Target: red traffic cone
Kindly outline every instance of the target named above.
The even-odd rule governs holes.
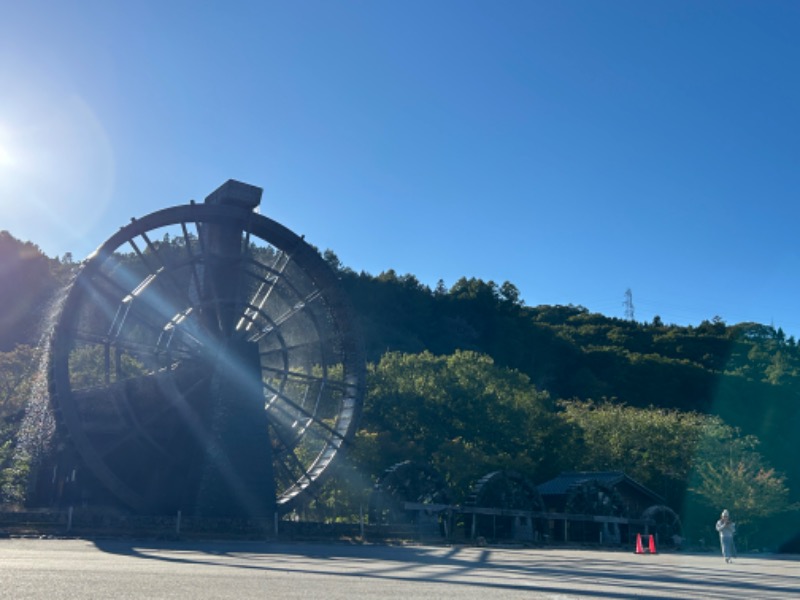
[[[649,552],[652,554],[656,554],[655,536],[651,534],[649,537]]]
[[[644,554],[644,550],[643,548],[641,534],[637,532],[636,542],[636,546],[635,553],[638,554]]]

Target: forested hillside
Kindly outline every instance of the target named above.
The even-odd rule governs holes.
[[[800,346],[780,329],[757,323],[726,324],[716,317],[692,327],[666,324],[658,318],[648,324],[594,314],[579,306],[525,306],[514,284],[463,278],[448,289],[441,285],[432,290],[409,275],[399,275],[390,270],[376,276],[355,273],[341,266],[333,253],[327,253],[328,262],[340,272],[361,320],[370,362],[377,362],[389,351],[412,354],[428,351],[437,356],[465,350],[492,357],[495,366],[516,370],[528,377],[536,390],[547,393],[551,399],[590,401],[641,409],[655,419],[666,413],[679,419],[688,414],[710,415],[744,436],[733,443],[747,445],[765,459],[765,472],[783,473],[793,501],[800,499],[800,466],[795,459],[800,428]],[[636,472],[630,457],[655,453],[653,430],[639,438],[606,462],[585,456],[579,457],[562,439],[539,475],[538,480],[561,468],[624,468]],[[665,474],[669,469],[664,465],[648,473],[637,473],[640,479],[678,504],[690,483],[687,472],[673,480]],[[607,444],[619,433],[606,428]],[[594,454],[603,453],[603,445],[595,441]],[[731,436],[731,430],[713,435],[720,439]],[[679,458],[677,449],[672,459],[676,465],[687,458]],[[621,430],[623,413],[615,413]],[[672,435],[688,435],[674,428]],[[680,444],[682,439],[673,437],[670,442]],[[757,479],[757,471],[746,476]],[[663,430],[656,437],[663,439]]]
[[[0,352],[12,351],[16,344],[34,344],[40,334],[42,320],[45,316],[48,306],[62,282],[66,271],[60,261],[47,258],[37,246],[30,242],[23,243],[12,236],[6,231],[0,231],[0,322]]]
[[[752,501],[751,518],[759,518],[759,500],[778,511],[800,498],[800,467],[795,460],[800,417],[800,346],[779,329],[756,323],[727,324],[714,317],[695,326],[634,322],[592,313],[579,306],[526,306],[514,284],[463,278],[448,288],[442,284],[431,290],[412,275],[355,273],[340,263],[333,251],[322,254],[338,274],[353,303],[364,336],[370,370],[370,384],[361,431],[354,450],[355,466],[366,488],[389,464],[413,458],[433,462],[463,498],[471,483],[490,469],[513,468],[540,482],[564,469],[624,469],[680,507],[688,490],[703,487],[712,505],[716,459],[729,456],[730,481],[763,478],[762,485],[746,492],[762,496]],[[46,321],[47,308],[75,266],[69,259],[48,259],[36,246],[0,232],[0,417],[3,421],[0,454],[4,500],[14,499],[12,463],[14,434],[21,421],[35,367],[35,350]],[[702,447],[706,453],[703,465],[697,457]]]
[[[728,325],[715,317],[696,326],[667,325],[657,318],[651,324],[606,317],[577,306],[525,306],[513,284],[462,278],[449,289],[428,289],[410,275],[399,276],[391,270],[379,275],[356,274],[340,267],[342,278],[353,299],[364,330],[369,360],[375,362],[387,351],[415,353],[427,350],[435,354],[449,354],[457,350],[471,350],[491,356],[497,365],[519,370],[527,375],[538,389],[549,392],[554,398],[610,399],[636,407],[656,407],[718,414],[728,422],[768,441],[775,437],[787,443],[797,430],[800,401],[800,349],[795,339],[786,337],[781,329],[752,322]],[[794,462],[793,445],[782,461],[787,469]],[[338,261],[329,254],[329,262],[338,267]]]

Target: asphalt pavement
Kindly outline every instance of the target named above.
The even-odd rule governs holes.
[[[800,556],[747,555],[727,564],[716,554],[669,553],[650,555],[615,551],[454,546],[407,546],[266,542],[206,542],[0,538],[0,598],[18,600],[98,599],[186,599],[309,598],[329,600],[360,598],[434,599],[523,598],[562,600],[574,598],[674,598],[763,599],[800,597]]]

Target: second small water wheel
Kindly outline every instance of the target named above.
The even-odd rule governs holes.
[[[565,509],[567,513],[589,517],[599,517],[605,520],[597,521],[579,521],[574,523],[569,537],[574,541],[610,543],[617,544],[621,542],[622,536],[619,520],[629,516],[628,505],[618,491],[613,487],[595,479],[588,479],[574,484],[568,489]]]
[[[655,523],[650,528],[650,533],[656,535],[659,546],[680,547],[683,540],[683,530],[681,520],[678,514],[666,505],[654,505],[649,507],[642,513],[641,518]]]
[[[418,534],[430,536],[442,534],[446,536],[450,530],[449,519],[450,515],[449,506],[452,501],[452,496],[446,482],[439,472],[431,466],[412,461],[403,461],[388,468],[376,484],[370,497],[369,510],[369,523],[380,525],[415,525]]]
[[[465,506],[465,512],[468,516],[465,526],[469,528],[472,537],[499,540],[536,541],[543,530],[542,524],[535,514],[545,512],[544,503],[536,487],[523,475],[514,471],[495,471],[484,476],[474,485],[473,490]]]

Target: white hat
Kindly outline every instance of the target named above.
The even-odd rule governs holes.
[[[725,508],[722,512],[721,516],[724,518],[730,517],[729,516],[729,511],[726,509]]]

